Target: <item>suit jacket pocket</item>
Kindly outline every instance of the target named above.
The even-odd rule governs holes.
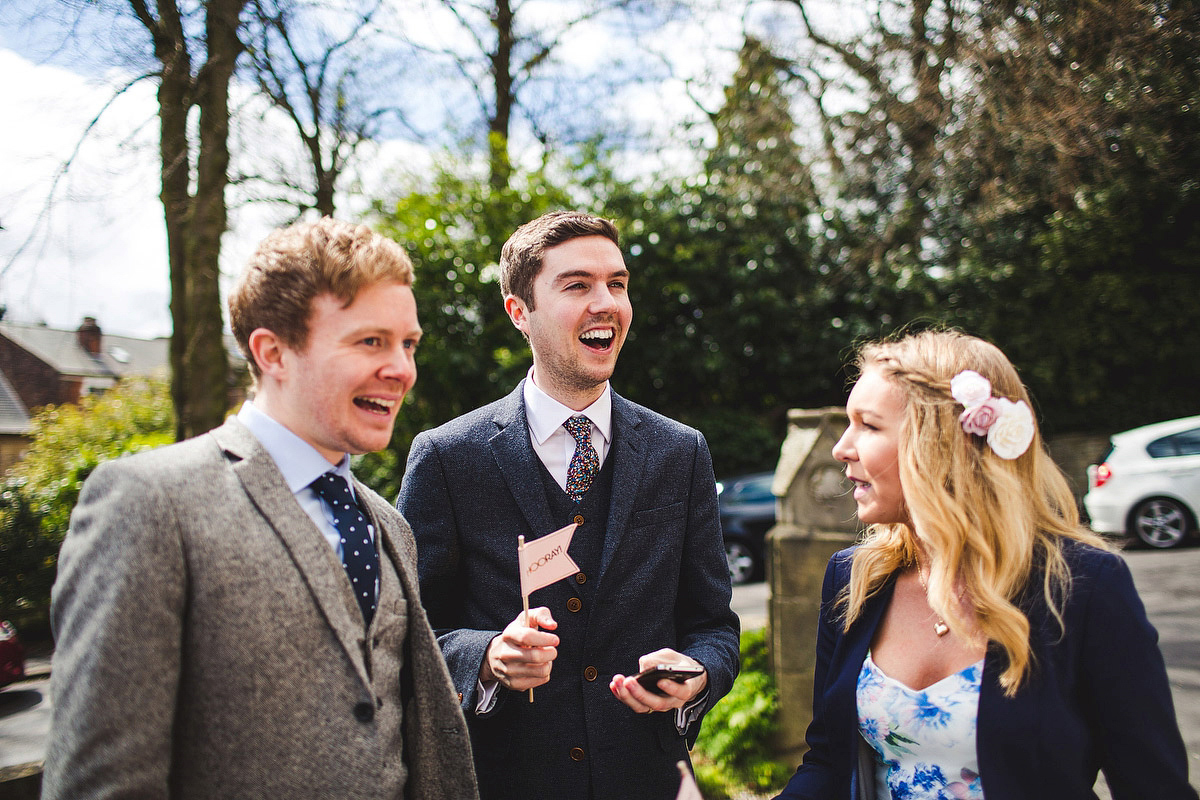
[[[686,516],[686,502],[680,501],[669,505],[635,512],[631,518],[630,527],[635,528],[652,525],[660,525],[668,521]]]

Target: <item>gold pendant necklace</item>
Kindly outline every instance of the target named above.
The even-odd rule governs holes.
[[[943,637],[948,633],[950,629],[946,622],[935,612],[936,621],[933,627],[935,634],[939,637]],[[927,581],[918,555],[916,559],[916,564],[918,571],[918,578],[926,597],[928,604],[928,590]]]

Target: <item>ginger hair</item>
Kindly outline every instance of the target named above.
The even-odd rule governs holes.
[[[385,282],[412,285],[414,267],[401,245],[364,226],[325,217],[315,222],[300,223],[273,231],[258,246],[230,294],[228,304],[232,330],[256,380],[262,375],[249,347],[249,337],[258,327],[270,330],[290,347],[301,351],[306,347],[313,300],[320,294],[332,294],[348,307],[363,288]]]

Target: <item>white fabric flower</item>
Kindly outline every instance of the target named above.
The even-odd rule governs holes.
[[[1001,397],[996,399],[1000,412],[998,419],[988,428],[987,437],[988,444],[999,457],[1008,460],[1015,459],[1024,453],[1031,444],[1034,433],[1034,420],[1032,412],[1028,405],[1022,400],[1014,402],[1005,398]]]
[[[968,409],[978,406],[990,399],[992,395],[992,391],[990,381],[980,374],[972,370],[964,370],[956,375],[951,382],[951,393],[954,399]]]

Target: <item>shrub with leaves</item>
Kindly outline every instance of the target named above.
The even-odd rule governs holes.
[[[47,610],[57,562],[57,555],[82,484],[100,462],[172,442],[174,438],[174,417],[166,381],[128,380],[103,395],[84,398],[79,405],[48,406],[35,415],[33,440],[26,457],[11,470],[0,487],[0,616],[37,619]]]
[[[770,672],[765,629],[743,632],[741,639],[742,668],[730,692],[706,715],[702,730],[693,753],[697,777],[703,793],[708,800],[721,800],[739,792],[761,792],[781,788],[791,773],[790,767],[775,761],[772,754],[778,727],[778,702],[776,686]]]

